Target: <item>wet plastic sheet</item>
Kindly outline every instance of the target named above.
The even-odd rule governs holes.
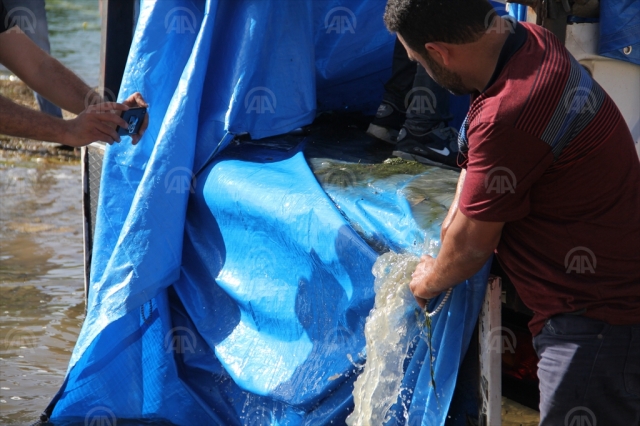
[[[320,186],[299,151],[271,151],[249,146],[224,150],[235,134],[249,132],[255,139],[282,133],[312,122],[318,107],[369,111],[379,103],[381,87],[389,72],[393,40],[380,21],[385,2],[351,1],[173,1],[144,2],[120,97],[140,90],[149,102],[150,126],[143,141],[134,148],[126,142],[108,148],[105,158],[93,256],[87,315],[71,359],[66,380],[52,404],[54,423],[77,419],[84,424],[117,419],[142,419],[180,424],[341,424],[352,406],[351,392],[358,364],[365,360],[363,325],[373,301],[371,267],[377,256],[347,222],[349,214],[366,234],[384,234],[389,247],[413,247],[424,231],[419,229],[393,185],[363,213],[356,204],[339,212]],[[487,270],[457,289],[434,328],[442,365],[438,366],[436,380],[442,380],[444,393],[435,401],[419,368],[407,383],[421,388],[412,410],[423,409],[424,424],[440,424],[450,401],[460,357],[464,354],[482,298]]]

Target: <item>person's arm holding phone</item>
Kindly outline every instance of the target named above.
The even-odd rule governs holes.
[[[51,142],[58,142],[70,146],[79,147],[97,141],[102,141],[110,143],[121,140],[114,128],[125,121],[112,111],[124,111],[128,108],[124,105],[113,103],[105,103],[93,106],[82,112],[80,116],[72,120],[65,120],[16,104],[0,95],[0,133],[8,135]],[[103,110],[107,113],[97,113]]]
[[[83,146],[95,141],[120,142],[120,137],[116,131],[117,126],[127,127],[128,123],[119,116],[132,107],[148,107],[141,94],[135,93],[121,104],[110,102],[104,103],[102,97],[85,84],[82,80],[55,59],[40,49],[19,29],[15,28],[0,34],[0,62],[8,68],[30,87],[60,107],[78,115],[75,119],[65,121],[18,105],[7,99],[0,97],[0,133],[15,136],[62,143],[71,146]],[[140,140],[148,124],[146,115],[138,135],[131,135],[134,144]]]

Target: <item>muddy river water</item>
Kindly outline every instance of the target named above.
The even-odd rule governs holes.
[[[0,424],[29,424],[35,421],[62,384],[70,356],[84,317],[82,213],[81,204],[81,175],[79,162],[66,163],[24,156],[0,151]]]

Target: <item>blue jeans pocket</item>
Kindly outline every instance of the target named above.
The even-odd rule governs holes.
[[[624,370],[624,379],[626,391],[630,394],[640,397],[640,327],[634,327],[632,330],[632,334]]]

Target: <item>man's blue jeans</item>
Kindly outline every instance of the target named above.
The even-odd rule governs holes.
[[[617,426],[640,425],[640,325],[615,326],[582,316],[565,314],[553,317],[547,321],[541,333],[534,338],[534,347],[539,357],[538,374],[540,381],[540,426]]]
[[[16,22],[23,32],[43,50],[50,54],[50,46],[48,32],[48,27],[45,6],[45,0],[3,0],[10,19]],[[41,111],[60,118],[62,117],[61,109],[34,91],[35,98],[39,105]]]

